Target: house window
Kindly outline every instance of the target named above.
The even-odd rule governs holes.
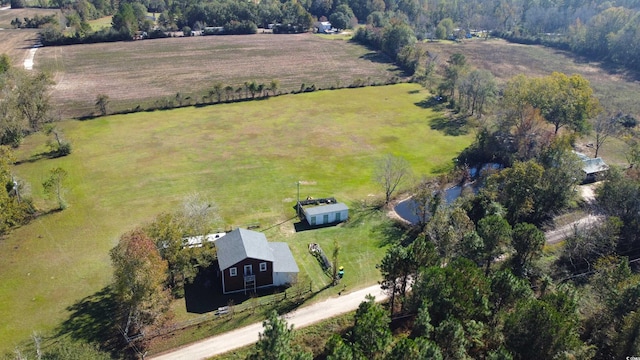
[[[329,215],[327,214],[326,213],[323,217],[323,223],[325,224],[329,223]]]
[[[230,276],[237,276],[237,268],[235,267],[233,267],[229,269],[229,272]]]
[[[335,221],[338,222],[341,220],[340,217],[341,213],[340,215],[340,212],[337,212],[335,215]]]
[[[267,263],[265,262],[263,262],[259,264],[259,268],[261,272],[267,271]]]
[[[316,225],[316,218],[317,217],[313,216],[309,219],[311,219],[311,221],[310,225]]]

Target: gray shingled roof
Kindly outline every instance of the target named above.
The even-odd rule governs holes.
[[[306,208],[304,210],[307,214],[311,216],[315,216],[330,213],[348,210],[348,206],[343,203],[334,203],[336,204],[331,204]]]
[[[299,269],[287,243],[279,242],[273,242],[269,243],[275,258],[273,265],[273,273],[298,273]]]
[[[247,258],[269,261],[274,262],[274,255],[264,234],[246,229],[239,228],[232,231],[215,241],[220,270],[224,270]]]

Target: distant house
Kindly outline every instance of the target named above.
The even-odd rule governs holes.
[[[337,202],[335,198],[324,198],[322,199],[307,199],[298,203],[299,215],[304,218],[305,218],[309,225],[314,226],[342,222],[347,220],[349,215],[349,208],[343,203]]]
[[[326,22],[318,22],[317,25],[318,33],[328,33],[332,32],[332,26],[330,22],[328,22],[324,21]]]
[[[205,27],[202,31],[202,35],[220,35],[225,33],[225,28],[221,26],[216,26],[218,27]]]
[[[586,155],[581,153],[575,152],[577,156],[581,159],[583,164],[582,169],[584,176],[583,183],[593,182],[598,180],[609,170],[609,166],[605,163],[603,159],[599,157],[595,158],[591,158]]]
[[[250,290],[254,291],[261,288],[286,285],[296,281],[299,269],[287,244],[275,242],[269,243],[263,233],[245,229],[236,229],[214,241],[216,247],[223,292],[225,294]]]

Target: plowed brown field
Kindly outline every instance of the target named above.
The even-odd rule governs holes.
[[[0,31],[0,54],[7,54],[11,59],[13,66],[23,66],[24,60],[28,54],[29,50],[37,41],[38,36],[37,34],[37,30],[23,29],[15,30],[17,29],[5,29]]]
[[[58,22],[64,21],[60,10],[50,9],[36,9],[32,8],[18,9],[8,9],[0,10],[0,54],[6,54],[11,58],[13,66],[23,66],[23,63],[28,54],[30,48],[34,46],[38,41],[38,29],[14,29],[11,25],[11,21],[17,18],[23,21],[25,17],[31,18],[37,15],[42,16],[53,14],[58,15]]]
[[[247,81],[254,81],[268,85],[274,79],[280,81],[280,92],[287,92],[300,89],[301,85],[324,88],[348,86],[358,79],[366,80],[370,83],[383,83],[393,76],[403,75],[386,58],[361,46],[346,41],[325,39],[309,34],[287,35],[258,34],[243,36],[205,36],[57,47],[47,47],[39,49],[35,58],[35,69],[53,71],[56,83],[52,97],[59,108],[62,116],[83,116],[93,113],[97,94],[106,94],[110,97],[112,111],[134,108],[139,105],[144,108],[161,98],[174,98],[177,93],[191,97],[190,102],[202,101],[202,97],[217,82],[237,88]]]

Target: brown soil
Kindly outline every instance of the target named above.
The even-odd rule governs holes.
[[[7,29],[3,30],[0,30],[0,54],[7,54],[11,60],[14,67],[22,67],[24,60],[27,56],[29,51],[37,41],[37,31],[29,29]]]
[[[327,40],[310,34],[288,35],[257,34],[245,36],[204,36],[58,47],[46,47],[38,50],[35,60],[35,69],[50,69],[55,72],[56,85],[53,94],[53,100],[64,110],[63,115],[84,115],[93,112],[97,94],[107,94],[114,105],[133,107],[161,98],[175,98],[177,92],[191,97],[190,102],[202,101],[202,97],[217,82],[237,88],[247,81],[255,81],[267,85],[274,79],[280,81],[280,91],[287,92],[300,89],[301,85],[325,88],[347,86],[358,78],[382,84],[392,76],[400,74],[386,58],[361,46],[341,40]]]

